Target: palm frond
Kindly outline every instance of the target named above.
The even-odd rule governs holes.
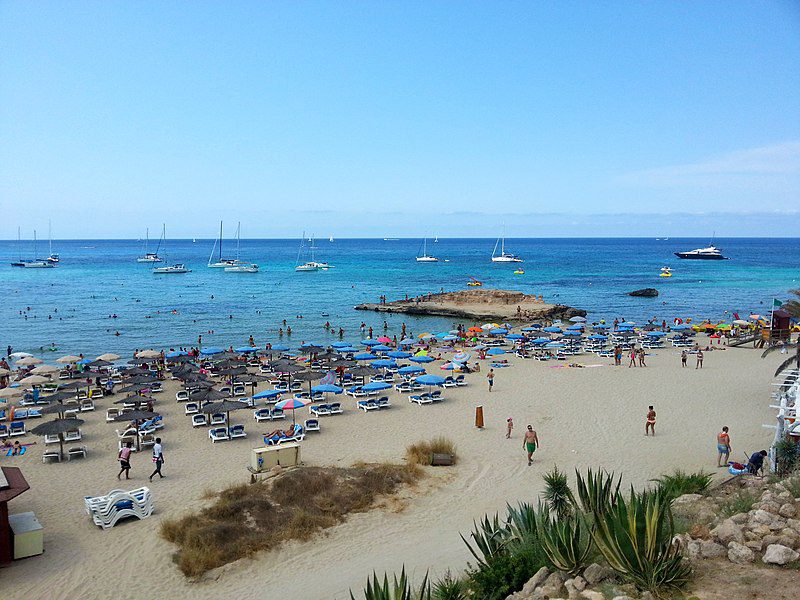
[[[786,345],[775,345],[768,347],[770,348],[765,349],[760,358],[764,358],[770,354],[783,348],[794,348],[798,347],[798,342],[794,342]]]
[[[782,372],[787,369],[791,367],[792,363],[797,362],[798,369],[800,366],[800,355],[790,357],[783,362],[778,367],[774,375],[776,378]],[[789,387],[789,384],[786,385]]]

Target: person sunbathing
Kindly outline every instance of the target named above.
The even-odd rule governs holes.
[[[295,431],[294,426],[284,431],[279,429],[273,431],[272,433],[264,434],[266,438],[271,439],[276,437],[279,438],[283,438],[290,437],[294,436]]]

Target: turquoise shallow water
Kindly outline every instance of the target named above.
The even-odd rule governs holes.
[[[681,261],[672,252],[706,246],[708,239],[678,239],[660,240],[650,239],[507,239],[507,249],[524,257],[526,275],[513,275],[515,265],[490,262],[495,239],[443,239],[428,243],[428,252],[450,262],[425,264],[414,261],[422,240],[345,239],[316,241],[318,258],[336,266],[327,272],[294,273],[299,244],[297,240],[241,240],[241,258],[261,265],[259,274],[235,274],[205,267],[214,240],[168,240],[168,262],[185,262],[194,272],[185,275],[157,276],[134,258],[142,252],[142,243],[134,240],[54,241],[53,251],[61,253],[62,261],[55,269],[39,270],[13,268],[8,265],[19,253],[16,241],[0,241],[0,287],[5,297],[0,309],[0,344],[33,353],[54,341],[62,352],[94,354],[110,351],[128,355],[134,348],[196,344],[199,333],[206,345],[243,345],[251,333],[259,344],[278,341],[278,330],[284,317],[293,329],[290,345],[308,341],[325,344],[339,339],[323,330],[325,320],[345,330],[345,340],[356,341],[363,337],[358,325],[364,320],[377,334],[383,332],[383,315],[353,311],[354,304],[377,301],[382,293],[393,299],[413,294],[465,288],[470,275],[482,280],[487,288],[515,289],[588,310],[590,318],[641,320],[655,316],[669,320],[675,316],[726,318],[732,313],[768,312],[772,297],[786,298],[788,289],[800,287],[800,239],[718,239],[716,243],[732,261]],[[387,316],[389,335],[399,334],[401,321],[416,333],[452,328],[448,319]],[[631,298],[625,292],[644,287],[656,287],[662,293],[657,299]],[[670,280],[658,277],[660,267],[671,266],[675,274]],[[31,257],[33,244],[22,242],[23,257]]]

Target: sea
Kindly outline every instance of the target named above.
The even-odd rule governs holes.
[[[150,265],[135,262],[144,249],[142,240],[53,240],[53,249],[62,259],[54,269],[23,269],[9,266],[19,256],[33,259],[33,242],[0,241],[0,344],[48,359],[68,353],[95,356],[109,351],[128,357],[135,349],[191,347],[199,344],[225,347],[246,345],[251,334],[258,346],[270,341],[296,347],[305,342],[326,345],[338,340],[341,327],[344,341],[359,342],[372,328],[374,337],[398,335],[404,322],[410,335],[453,329],[452,319],[354,311],[356,304],[436,292],[466,289],[471,277],[483,283],[483,289],[510,289],[543,296],[546,302],[561,303],[586,310],[590,321],[619,318],[635,322],[679,318],[725,320],[770,312],[773,298],[786,299],[789,290],[800,287],[800,238],[721,238],[714,241],[731,260],[717,261],[680,260],[672,253],[707,246],[709,239],[668,238],[506,239],[505,249],[524,258],[523,265],[490,262],[496,239],[427,239],[427,253],[441,259],[438,263],[417,263],[414,258],[422,252],[422,239],[316,239],[315,259],[334,265],[327,271],[295,272],[296,265],[309,259],[309,241],[301,254],[299,239],[242,239],[239,248],[240,259],[259,264],[259,274],[230,273],[206,267],[215,240],[166,240],[166,264],[182,262],[193,271],[178,275],[154,275]],[[651,287],[659,291],[657,298],[630,297],[628,291]],[[235,241],[223,246],[227,258],[236,255]],[[673,270],[670,279],[658,276],[665,265]],[[525,274],[513,273],[521,265]]]

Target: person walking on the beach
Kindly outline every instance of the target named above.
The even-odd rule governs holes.
[[[533,429],[531,425],[528,425],[525,434],[523,442],[523,447],[527,453],[528,466],[532,465],[532,456],[539,445],[539,442],[537,434]]]
[[[491,392],[493,388],[494,378],[495,374],[493,369],[489,369],[491,370],[487,373],[488,388],[489,392]]]
[[[646,418],[646,431],[645,435],[647,436],[650,431],[654,437],[655,435],[655,431],[654,429],[656,421],[656,413],[652,405],[648,407],[649,409]]]
[[[635,347],[633,347],[630,352],[629,357],[630,358],[628,367],[635,367],[637,366],[636,361],[638,354],[638,353]]]
[[[703,367],[703,361],[704,357],[702,349],[698,349],[696,357],[696,369],[702,369]]]
[[[152,482],[154,476],[157,474],[162,478],[165,476],[161,473],[161,468],[164,462],[163,453],[163,449],[160,436],[158,437],[153,447],[153,457],[152,459],[155,464],[155,469],[153,473],[149,476],[149,481]]]
[[[682,367],[686,367],[687,365],[688,354],[686,350],[684,348],[681,353],[681,363]]]
[[[513,421],[511,417],[510,416],[507,420],[507,432],[506,439],[510,439],[511,437],[512,432],[513,428]]]
[[[118,479],[120,479],[122,474],[125,473],[126,479],[130,479],[129,475],[130,469],[130,456],[132,452],[132,442],[127,442],[125,446],[120,450],[118,455],[118,459],[120,463],[121,469],[117,476]]]
[[[646,355],[644,348],[640,348],[638,351],[638,356],[639,366],[642,367],[646,367],[645,359]]]
[[[718,463],[718,467],[722,467],[726,466],[731,452],[729,428],[725,425],[717,436]]]

